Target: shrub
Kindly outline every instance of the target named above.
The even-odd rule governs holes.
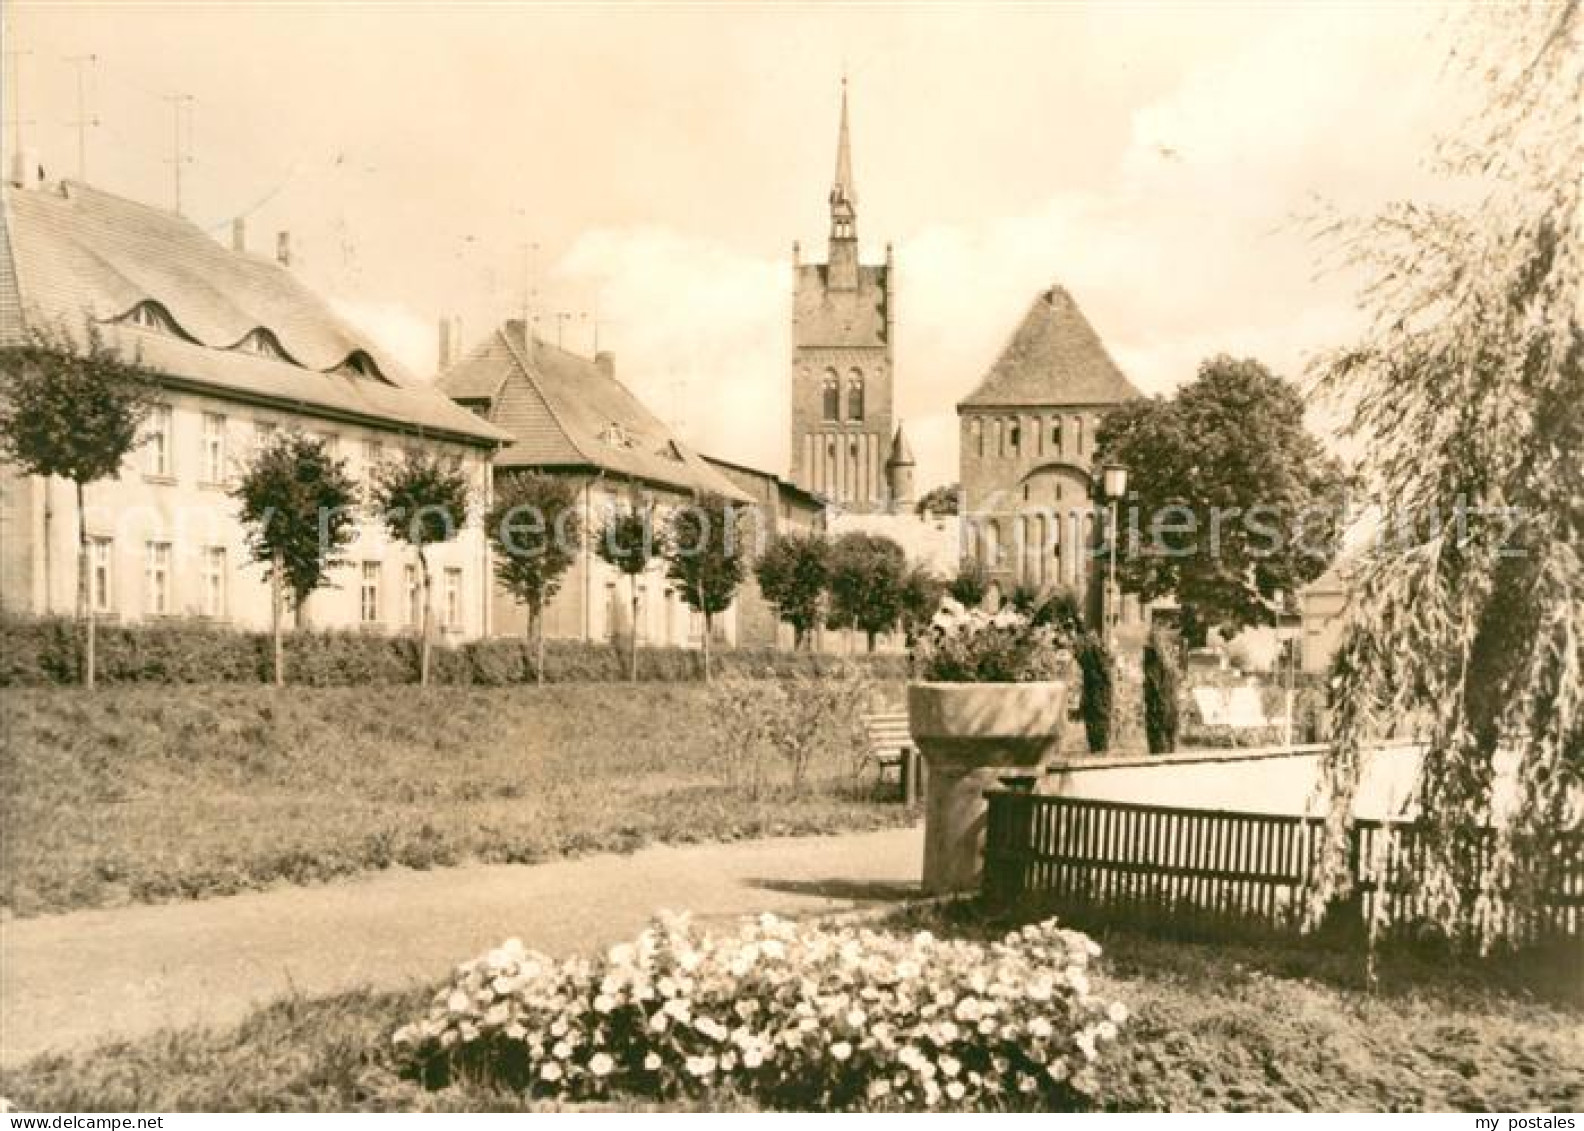
[[[913,670],[920,680],[946,682],[1034,682],[1059,678],[1063,669],[1063,638],[1050,626],[1035,626],[1027,617],[1009,608],[990,614],[978,609],[967,609],[949,597],[916,642],[912,650]]]
[[[1128,1014],[1122,1003],[1105,1003],[1092,993],[1087,968],[1100,949],[1090,938],[1046,920],[986,943],[787,922],[765,914],[731,935],[703,936],[683,917],[661,917],[632,942],[613,947],[602,959],[556,962],[513,941],[460,968],[453,982],[438,992],[426,1017],[397,1031],[393,1038],[402,1069],[436,1087],[460,1077],[582,1101],[622,1093],[667,1098],[732,1090],[771,1105],[803,1108],[1066,1107],[1092,1101],[1099,1086],[1095,1062]]]
[[[822,753],[849,756],[854,766],[863,749],[862,715],[873,697],[874,687],[859,667],[849,665],[821,679],[798,677],[767,683],[738,676],[718,682],[710,699],[708,716],[715,742],[717,763],[724,769],[729,784],[745,788],[751,798],[758,799],[767,783],[767,763],[778,760],[787,770],[787,784],[793,793],[802,793],[814,758]]]
[[[1088,744],[1092,753],[1103,753],[1109,748],[1112,724],[1114,692],[1114,665],[1110,650],[1097,635],[1089,633],[1080,640],[1075,650],[1082,677],[1080,708]]]
[[[1180,675],[1176,659],[1175,641],[1159,629],[1152,629],[1143,654],[1145,724],[1148,746],[1151,753],[1170,753],[1176,749],[1179,730],[1178,698]]]
[[[238,631],[188,619],[126,625],[101,624],[98,645],[99,681],[108,684],[268,683],[271,675],[270,634]],[[419,648],[415,637],[361,631],[294,631],[285,637],[288,683],[316,687],[407,684],[419,682]],[[54,686],[77,683],[81,640],[69,618],[0,618],[0,687]],[[738,648],[717,655],[717,668],[727,677],[755,679],[828,676],[854,665],[878,680],[901,680],[907,677],[906,656],[879,654],[848,658],[764,648]],[[437,684],[503,686],[535,682],[534,654],[521,639],[501,637],[433,650],[431,680]],[[553,640],[545,645],[546,682],[609,682],[626,678],[624,658],[611,644]],[[691,682],[703,677],[699,651],[668,647],[639,649],[639,678],[656,682]]]

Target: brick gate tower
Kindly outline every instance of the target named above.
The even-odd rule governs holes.
[[[829,249],[826,263],[802,263],[797,243],[793,249],[794,291],[792,322],[792,481],[852,512],[884,511],[889,503],[886,466],[893,436],[893,255],[888,244],[884,264],[860,263],[856,226],[857,196],[852,175],[846,82],[844,78],[834,183],[831,188]]]

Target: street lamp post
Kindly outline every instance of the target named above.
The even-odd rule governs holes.
[[[1110,526],[1108,579],[1103,620],[1107,647],[1113,646],[1114,642],[1119,594],[1116,575],[1117,557],[1117,543],[1119,535],[1119,502],[1125,493],[1128,473],[1127,468],[1118,464],[1107,464],[1102,467],[1102,490],[1109,504],[1109,522]]]

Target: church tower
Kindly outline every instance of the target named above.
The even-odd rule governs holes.
[[[793,248],[794,293],[792,321],[792,482],[850,511],[865,513],[886,510],[889,495],[886,467],[893,431],[893,256],[888,244],[884,264],[860,263],[857,235],[857,197],[852,167],[846,82],[844,78],[834,181],[829,194],[830,230],[826,263],[802,263],[797,243]]]

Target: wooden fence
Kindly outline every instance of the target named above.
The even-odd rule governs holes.
[[[1284,932],[1295,929],[1318,857],[1322,831],[1318,818],[1191,809],[1047,796],[1011,790],[990,793],[983,882],[986,898],[1001,905],[1025,901],[1058,910],[1190,930],[1238,927]],[[1386,922],[1406,926],[1425,919],[1426,897],[1420,882],[1425,842],[1410,822],[1356,821],[1349,850],[1356,895],[1337,909],[1359,927],[1375,914],[1380,899]],[[1499,926],[1503,938],[1535,943],[1584,935],[1584,835],[1563,838],[1552,854],[1552,868],[1543,881],[1539,912],[1523,923],[1509,918]],[[1478,868],[1487,869],[1494,839],[1488,829],[1475,851]]]

